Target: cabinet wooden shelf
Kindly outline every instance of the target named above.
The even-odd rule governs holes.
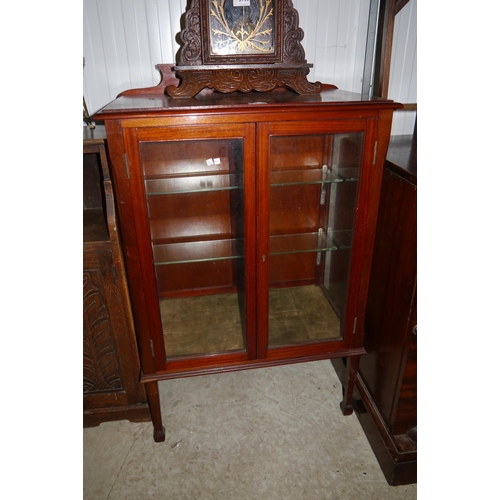
[[[329,89],[318,96],[300,96],[288,91],[269,92],[255,104],[257,95],[205,93],[193,99],[174,99],[162,95],[150,95],[147,103],[137,92],[119,97],[94,118],[105,122],[117,195],[134,318],[140,345],[142,376],[151,404],[156,441],[164,440],[157,382],[171,378],[347,356],[349,360],[342,410],[345,415],[352,412],[351,398],[360,357],[365,351],[363,347],[365,309],[384,156],[388,145],[393,110],[401,106],[386,100],[362,100],[359,95]]]

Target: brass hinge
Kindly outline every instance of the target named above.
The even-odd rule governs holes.
[[[378,141],[375,141],[374,149],[373,160],[373,164],[377,163],[376,162],[377,153]]]
[[[151,338],[150,343],[152,357],[156,357],[155,356],[154,348],[153,341]]]
[[[124,159],[125,171],[126,179],[130,179],[130,174],[128,158],[127,153],[124,153],[123,155]]]

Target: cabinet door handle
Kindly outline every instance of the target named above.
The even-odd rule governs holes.
[[[415,325],[412,331],[413,334],[416,335],[417,335],[417,325]]]
[[[262,262],[265,262],[266,260],[266,255],[264,255],[266,254],[262,255]]]

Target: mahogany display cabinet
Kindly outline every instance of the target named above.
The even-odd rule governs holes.
[[[363,345],[365,312],[384,160],[389,140],[393,111],[401,106],[389,100],[362,100],[360,96],[329,87],[317,96],[301,96],[287,90],[228,94],[206,91],[193,98],[174,99],[162,94],[135,92],[118,97],[94,117],[105,122],[114,182],[116,188],[127,273],[145,386],[153,418],[155,441],[164,441],[157,381],[181,377],[341,357],[348,358],[342,413],[352,414],[351,398]]]

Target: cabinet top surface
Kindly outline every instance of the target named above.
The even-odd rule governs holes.
[[[192,98],[171,98],[166,95],[144,95],[120,96],[102,109],[93,117],[97,120],[111,119],[123,114],[163,114],[171,112],[196,112],[209,109],[216,111],[233,111],[244,112],[250,105],[253,111],[259,108],[263,111],[272,111],[278,108],[321,106],[353,106],[398,109],[401,105],[392,101],[374,98],[365,98],[360,94],[353,93],[337,89],[323,90],[319,95],[300,95],[287,90],[283,90],[265,93],[256,92],[224,94],[210,91],[201,93]]]
[[[396,136],[391,137],[388,150],[386,157],[386,167],[398,175],[404,178],[415,185],[417,184],[417,139],[416,134],[412,135]]]

